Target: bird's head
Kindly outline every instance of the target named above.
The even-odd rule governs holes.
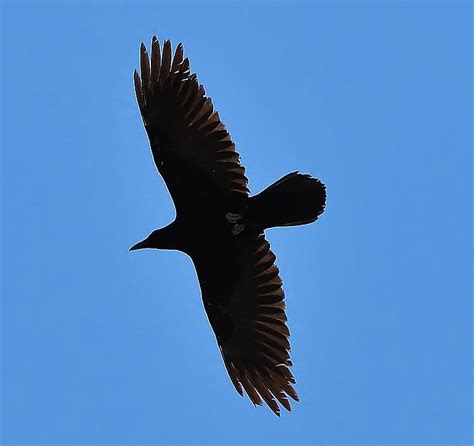
[[[175,225],[172,224],[168,226],[154,231],[145,239],[137,243],[130,248],[129,251],[133,251],[135,250],[149,248],[174,250],[179,248],[179,238],[177,234]]]

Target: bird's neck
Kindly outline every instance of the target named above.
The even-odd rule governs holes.
[[[158,249],[173,250],[179,250],[184,251],[184,244],[183,235],[181,232],[179,224],[174,222],[169,225],[156,231],[155,231],[153,239],[150,242],[150,247]]]

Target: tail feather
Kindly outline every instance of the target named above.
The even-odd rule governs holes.
[[[250,209],[252,215],[252,219],[263,229],[280,226],[292,226],[301,225],[313,222],[321,215],[324,210],[326,202],[326,190],[324,184],[317,179],[313,178],[309,175],[297,172],[293,172],[286,175],[268,187],[259,194],[251,198]]]

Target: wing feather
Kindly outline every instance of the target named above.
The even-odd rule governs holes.
[[[289,331],[286,322],[284,295],[278,269],[275,263],[275,257],[263,235],[255,237],[236,237],[234,251],[227,246],[225,251],[229,265],[239,269],[235,283],[229,288],[222,285],[222,289],[209,286],[212,281],[218,281],[223,270],[216,274],[215,265],[207,271],[202,269],[205,263],[193,258],[200,282],[206,311],[215,332],[224,363],[232,383],[240,395],[244,389],[254,406],[265,402],[275,414],[280,415],[279,404],[288,410],[292,409],[287,397],[298,401],[298,396],[292,385],[295,381],[289,369],[292,364],[290,357]],[[220,299],[221,295],[227,292],[231,294],[230,298]],[[226,285],[230,279],[233,275],[226,275]],[[206,255],[219,256],[206,252]]]
[[[146,48],[143,42],[140,47],[140,55],[141,77],[143,89],[143,94],[146,101],[150,96],[150,65],[148,56]]]
[[[247,370],[243,367],[237,364],[233,364],[235,369],[238,371],[238,377],[239,381],[242,385],[250,399],[254,405],[262,405],[262,401],[259,395],[254,386],[248,378],[247,374],[248,374]]]
[[[260,377],[257,373],[256,369],[252,369],[250,372],[251,379],[253,384],[255,388],[266,403],[277,416],[280,416],[280,409],[274,397],[269,389],[270,389],[269,385],[263,380]]]
[[[170,69],[171,65],[171,43],[169,40],[165,40],[163,47],[162,62],[160,73],[159,82],[161,87],[163,87],[169,76]]]
[[[151,85],[154,87],[156,83],[159,79],[160,70],[161,66],[161,56],[160,45],[158,40],[155,35],[152,40],[152,45],[151,68]]]
[[[153,37],[151,45],[151,64],[145,44],[140,45],[140,76],[135,70],[134,77],[135,90],[139,107],[150,142],[154,160],[169,189],[178,212],[182,209],[191,206],[198,200],[202,204],[207,200],[229,200],[229,196],[234,196],[236,200],[248,196],[247,179],[234,144],[205,90],[198,82],[196,75],[190,73],[189,59],[184,57],[183,45],[179,43],[173,55],[170,40],[165,40],[161,49],[157,38]]]

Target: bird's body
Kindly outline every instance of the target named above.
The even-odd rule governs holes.
[[[130,249],[153,248],[179,250],[189,255],[196,268],[205,310],[216,337],[227,371],[237,391],[242,394],[242,387],[254,404],[261,404],[262,398],[278,416],[280,411],[277,401],[287,409],[291,409],[287,395],[298,401],[298,397],[291,384],[295,382],[290,370],[289,345],[282,285],[274,255],[263,235],[265,229],[276,226],[299,225],[315,221],[324,209],[326,196],[323,184],[312,177],[294,172],[287,175],[256,196],[250,198],[243,166],[228,133],[195,75],[190,74],[188,60],[183,58],[182,45],[178,45],[173,59],[169,41],[165,41],[162,53],[157,40],[153,37],[151,67],[144,44],[141,48],[141,78],[135,71],[135,86],[138,102],[156,165],[167,185],[176,207],[176,220],[166,227],[152,232],[147,238]]]

